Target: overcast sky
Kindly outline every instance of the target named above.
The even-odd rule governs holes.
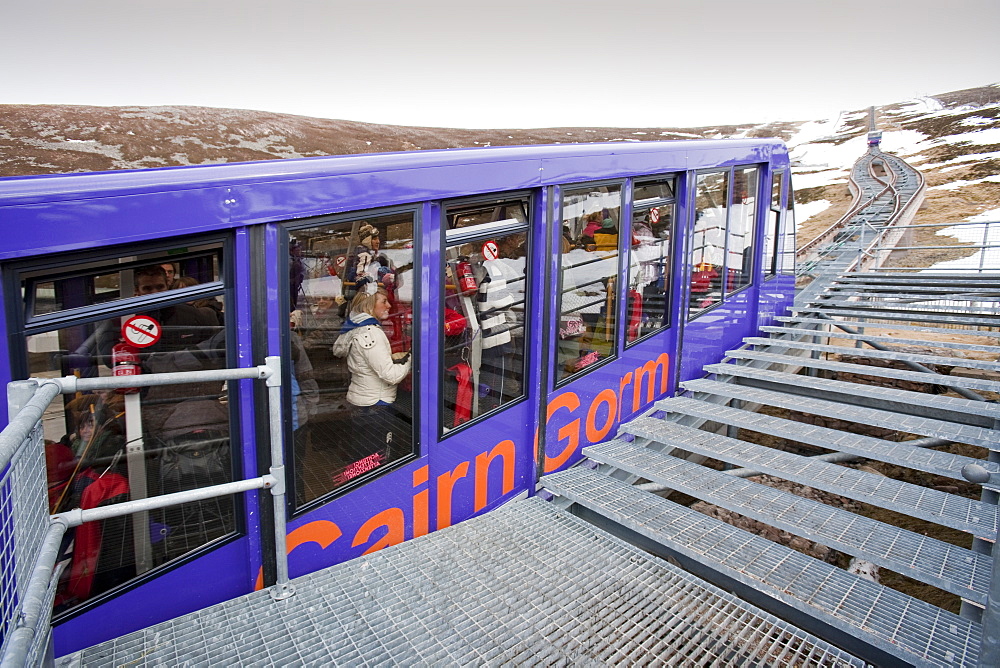
[[[423,1],[391,0],[0,0],[0,103],[47,103],[101,105],[191,105],[252,109],[367,122],[466,128],[518,128],[564,126],[680,126],[824,118],[838,111],[1000,82],[996,40],[1000,30],[1000,0],[591,0]]]

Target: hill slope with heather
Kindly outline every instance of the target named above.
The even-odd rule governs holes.
[[[868,109],[845,111],[832,119],[688,128],[550,128],[523,130],[483,129],[451,129],[383,125],[262,112],[198,107],[105,107],[58,105],[0,105],[0,177],[73,172],[116,170],[410,150],[576,142],[670,140],[778,136],[788,143],[793,157],[800,241],[807,240],[836,220],[849,207],[850,197],[846,184],[850,166],[865,150]],[[924,172],[930,188],[917,222],[955,221],[975,216],[1000,218],[1000,166],[1000,83],[910,100],[877,108],[879,129],[883,131],[882,149],[899,155]]]

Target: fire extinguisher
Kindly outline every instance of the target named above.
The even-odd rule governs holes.
[[[138,351],[138,349],[124,342],[120,342],[112,347],[112,370],[114,376],[136,376],[142,373]],[[130,394],[138,392],[138,388],[120,388],[115,391],[120,394]]]
[[[458,282],[458,289],[461,294],[466,295],[475,293],[478,289],[472,270],[471,266],[466,257],[460,257],[456,264],[456,271]]]

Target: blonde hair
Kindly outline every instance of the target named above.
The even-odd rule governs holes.
[[[377,302],[378,295],[381,295],[388,299],[388,294],[386,290],[382,288],[378,288],[375,292],[369,293],[363,289],[352,300],[350,309],[352,313],[364,313],[374,316],[374,309]]]

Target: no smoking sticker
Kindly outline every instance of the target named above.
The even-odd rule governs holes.
[[[482,250],[482,254],[485,260],[494,260],[498,258],[498,247],[494,241],[488,241],[483,245]]]
[[[162,329],[159,323],[154,319],[148,316],[138,315],[129,319],[123,324],[121,333],[126,342],[133,346],[141,348],[150,346],[156,343],[160,340],[162,333]]]
[[[649,215],[650,221],[654,224],[659,222],[660,216],[660,212],[658,208],[655,207],[650,209]]]

